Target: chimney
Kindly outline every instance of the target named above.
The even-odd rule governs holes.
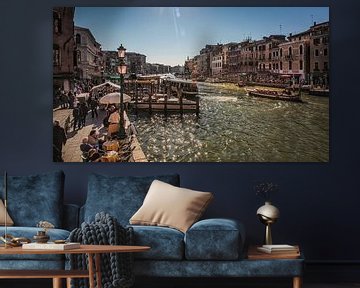
[[[313,26],[317,25],[316,24],[316,21],[314,21],[314,25]]]

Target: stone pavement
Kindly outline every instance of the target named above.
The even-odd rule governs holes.
[[[67,141],[63,149],[63,158],[64,162],[82,162],[81,155],[80,144],[82,143],[82,139],[88,136],[91,130],[96,129],[99,133],[101,137],[106,132],[102,122],[105,117],[106,113],[104,110],[98,110],[99,118],[92,118],[90,110],[86,118],[85,126],[80,129],[73,131],[73,124],[72,109],[61,109],[53,112],[53,120],[57,120],[60,122],[60,126],[65,128],[68,122],[69,128],[67,134]]]
[[[98,109],[99,118],[92,118],[90,110],[86,118],[85,126],[80,129],[73,131],[73,124],[72,109],[57,109],[53,111],[53,120],[57,120],[60,122],[60,126],[65,128],[67,125],[67,141],[63,149],[63,158],[64,162],[82,162],[80,146],[82,139],[88,136],[91,130],[96,129],[99,134],[99,138],[106,134],[106,130],[103,124],[103,120],[107,114],[105,110]],[[147,162],[147,160],[135,135],[132,139],[132,155],[133,161],[138,162]],[[129,129],[130,122],[125,112],[125,125],[126,129]]]

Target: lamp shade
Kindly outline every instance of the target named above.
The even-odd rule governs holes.
[[[127,68],[126,64],[124,63],[120,63],[119,67],[118,65],[118,70],[119,74],[124,75],[126,74]]]
[[[118,49],[118,57],[120,58],[124,58],[125,56],[126,48],[124,48],[122,44],[121,44],[119,48]]]

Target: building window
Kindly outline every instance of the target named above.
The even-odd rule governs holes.
[[[315,66],[314,70],[317,71],[319,71],[319,63],[317,62],[315,62]]]
[[[328,54],[328,49],[326,47],[324,50],[324,56],[327,56]]]
[[[281,61],[280,64],[280,70],[283,70],[282,63]]]
[[[319,56],[319,50],[317,48],[315,51],[315,56]]]
[[[289,52],[289,56],[293,55],[292,54],[292,47],[289,47],[288,52]]]
[[[303,62],[301,59],[299,63],[300,69],[301,70],[303,70]]]
[[[75,36],[76,39],[75,40],[76,44],[81,44],[81,35],[80,34],[76,34],[76,38]]]
[[[271,60],[271,53],[270,52],[268,56],[270,57],[267,59]]]
[[[277,62],[276,64],[276,70],[280,69],[279,68],[279,64]]]
[[[61,65],[60,50],[58,45],[54,45],[53,48],[53,66],[59,66]]]
[[[53,32],[56,33],[60,33],[62,32],[61,19],[61,18],[59,13],[54,11],[53,14]]]
[[[300,55],[304,54],[303,53],[303,46],[301,44],[299,49],[300,51]]]
[[[289,61],[289,70],[292,70],[292,61]]]
[[[280,50],[280,57],[282,57],[282,47]]]
[[[314,40],[313,38],[313,44],[315,45],[319,45],[320,43],[320,39],[319,38],[315,38]]]

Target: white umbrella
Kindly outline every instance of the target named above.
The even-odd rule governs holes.
[[[107,94],[101,98],[100,97],[100,101],[99,99],[100,104],[119,104],[120,102],[120,93],[116,92],[112,93]],[[123,103],[126,103],[131,101],[131,97],[129,95],[125,94],[123,94]]]
[[[113,83],[109,81],[104,83],[103,83],[99,85],[95,86],[90,89],[90,91],[94,91],[99,89],[100,88],[107,86],[111,86],[115,88],[120,89],[120,86]]]

